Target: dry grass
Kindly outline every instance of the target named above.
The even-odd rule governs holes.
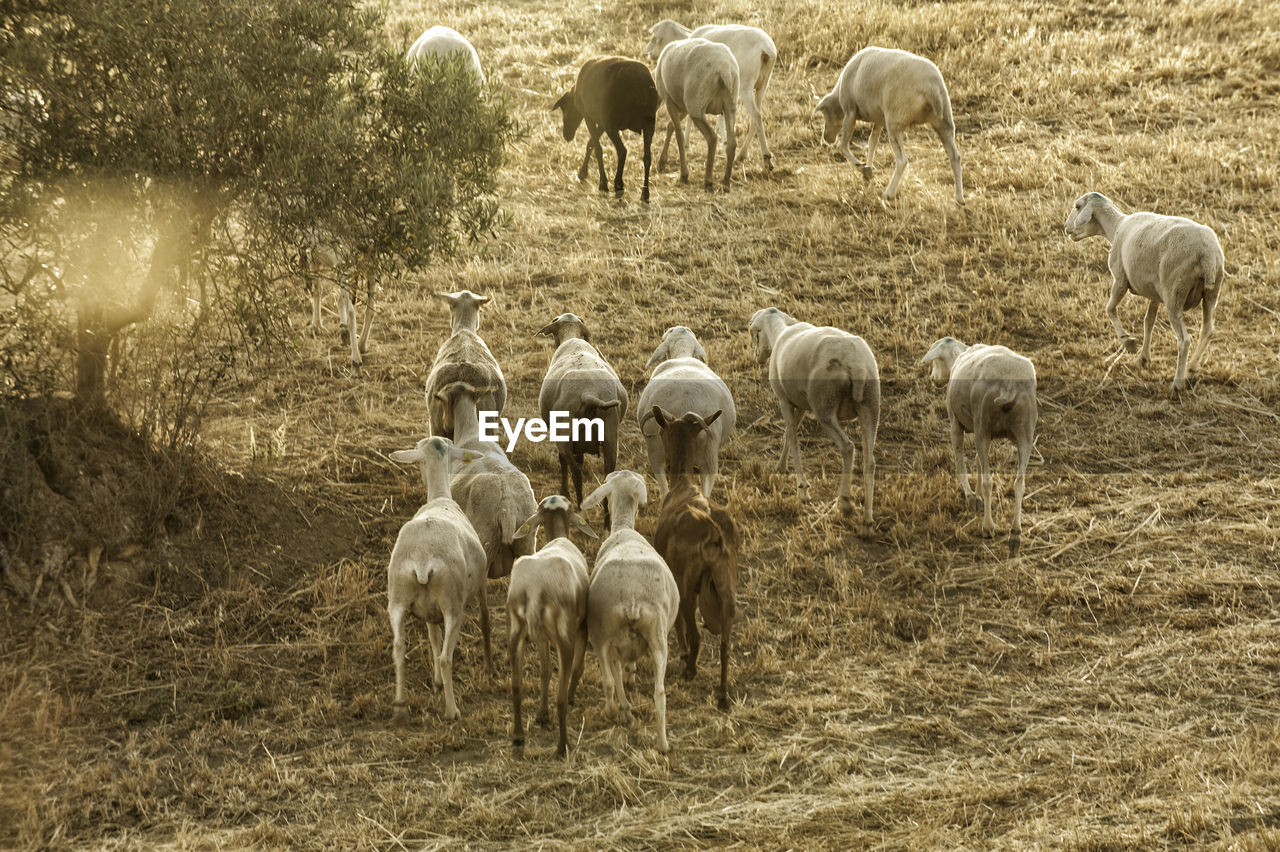
[[[780,0],[708,3],[400,3],[396,13],[414,31],[439,20],[468,33],[531,133],[511,154],[503,186],[512,220],[499,239],[457,262],[386,287],[365,369],[352,375],[336,340],[300,338],[297,357],[227,394],[207,435],[210,452],[253,488],[242,528],[192,530],[214,555],[241,533],[255,545],[226,559],[227,584],[188,604],[154,593],[106,610],[63,608],[32,622],[11,599],[0,666],[0,842],[8,846],[421,848],[442,846],[877,848],[1269,849],[1280,845],[1280,583],[1276,570],[1280,437],[1275,374],[1280,282],[1273,259],[1280,218],[1275,166],[1280,31],[1268,2],[1008,4],[979,0],[927,5]],[[384,458],[424,434],[423,379],[448,318],[426,293],[466,286],[494,296],[481,328],[508,374],[512,414],[531,415],[549,347],[531,333],[560,310],[574,310],[638,396],[644,361],[668,324],[692,326],[738,399],[740,428],[725,452],[721,483],[746,535],[741,596],[745,616],[733,664],[732,713],[714,710],[712,651],[696,683],[668,678],[670,756],[654,750],[647,673],[638,677],[636,727],[605,725],[593,655],[571,721],[569,760],[555,761],[552,731],[534,730],[525,761],[510,757],[508,692],[501,666],[483,671],[475,618],[467,622],[455,672],[463,720],[442,723],[420,630],[410,653],[412,726],[389,726],[392,678],[383,571],[395,532],[420,499],[416,476]],[[781,53],[765,112],[779,173],[763,175],[757,148],[729,194],[708,195],[659,175],[651,206],[638,203],[638,170],[620,204],[573,180],[582,147],[559,140],[549,106],[584,58],[607,51],[636,55],[653,20],[758,22],[773,34]],[[1071,199],[1095,188],[1127,206],[1190,215],[1219,231],[1229,274],[1205,371],[1181,402],[1168,398],[1175,348],[1162,318],[1150,368],[1104,364],[1116,345],[1102,309],[1109,283],[1103,242],[1071,244],[1060,230]],[[877,535],[865,542],[833,510],[839,460],[810,421],[801,438],[818,505],[800,507],[791,478],[773,473],[782,426],[744,331],[752,311],[767,304],[865,336],[886,380],[878,454]],[[952,478],[942,399],[914,363],[941,334],[1013,346],[1036,361],[1043,413],[1028,483],[1023,551],[983,539]],[[910,134],[908,174],[896,203],[878,203],[892,160],[883,146],[873,189],[818,143],[810,96],[825,92],[852,51],[873,42],[929,54],[949,80],[970,204],[955,208],[944,153],[924,129]],[[514,455],[541,497],[558,484],[554,453],[544,445],[523,445]],[[1007,531],[1012,448],[999,450],[997,520]],[[644,470],[643,442],[628,417],[619,463]],[[184,567],[157,546],[157,584]],[[1133,329],[1142,313],[1132,299],[1121,310]]]

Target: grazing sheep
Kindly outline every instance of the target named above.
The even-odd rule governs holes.
[[[665,103],[672,122],[680,158],[680,180],[688,183],[688,172],[683,121],[687,114],[707,141],[708,149],[704,186],[709,191],[713,189],[712,177],[716,145],[716,131],[706,118],[708,114],[724,115],[726,146],[726,165],[723,183],[725,190],[729,189],[736,151],[735,118],[740,76],[736,60],[727,46],[700,38],[689,38],[672,42],[661,50],[654,73],[658,94]]]
[[[1213,313],[1224,277],[1224,253],[1213,230],[1186,218],[1140,212],[1124,215],[1109,198],[1093,191],[1076,199],[1064,229],[1074,242],[1100,234],[1111,244],[1107,263],[1114,279],[1106,311],[1127,351],[1137,350],[1137,339],[1127,333],[1117,315],[1117,307],[1128,291],[1150,299],[1144,319],[1144,333],[1138,364],[1147,364],[1151,335],[1160,305],[1164,306],[1178,343],[1178,357],[1172,388],[1176,394],[1185,386],[1186,370],[1197,371],[1214,332]],[[1182,312],[1202,305],[1203,323],[1200,340],[1188,363],[1189,337],[1183,325]]]
[[[451,491],[472,524],[485,549],[488,579],[496,579],[510,575],[514,559],[532,552],[534,540],[517,535],[520,525],[537,510],[537,502],[527,476],[512,464],[498,444],[479,439],[476,399],[486,395],[491,389],[477,389],[463,382],[456,382],[442,388],[436,396],[451,409],[455,445],[482,453],[484,457],[460,469],[452,476]]]
[[[670,748],[666,732],[665,676],[668,653],[667,637],[678,615],[679,592],[670,569],[649,542],[633,528],[638,508],[648,500],[643,478],[633,471],[623,470],[610,473],[605,482],[582,502],[585,510],[607,499],[613,507],[611,532],[599,549],[588,593],[588,635],[599,656],[606,716],[630,724],[630,707],[624,688],[623,667],[647,655],[652,659],[654,670],[654,696],[659,751],[668,752]]]
[[[321,302],[325,282],[336,284],[338,291],[338,307],[340,335],[343,346],[350,346],[350,363],[354,366],[362,365],[362,355],[368,351],[368,338],[372,315],[371,300],[366,313],[365,327],[358,332],[358,317],[354,302],[354,291],[349,283],[337,281],[336,273],[342,259],[332,245],[320,243],[303,249],[300,258],[304,276],[312,295],[312,325],[313,333],[322,328]]]
[[[556,443],[560,464],[560,493],[568,494],[568,471],[572,471],[573,486],[580,506],[582,502],[582,467],[584,454],[601,455],[606,475],[616,468],[618,425],[628,408],[628,395],[612,367],[589,342],[589,334],[583,321],[571,312],[557,317],[536,334],[554,337],[556,346],[539,393],[539,411],[544,421],[550,421],[552,411],[564,411],[573,419],[599,419],[604,423],[602,440],[588,434],[583,440]],[[606,504],[606,522],[609,516]]]
[[[772,71],[777,59],[777,50],[771,38],[764,30],[754,27],[738,25],[704,25],[692,31],[667,18],[651,27],[651,39],[642,54],[656,60],[665,46],[671,42],[693,37],[724,44],[731,50],[739,69],[739,86],[738,95],[750,119],[751,128],[737,157],[737,163],[743,162],[752,139],[758,136],[766,170],[773,171],[772,157],[765,135],[762,116],[762,104]],[[659,159],[659,171],[664,168],[668,149],[674,130],[674,125],[668,129]]]
[[[854,55],[841,72],[833,90],[821,99],[816,109],[825,116],[824,140],[834,143],[839,133],[839,150],[851,164],[861,169],[863,179],[869,181],[873,173],[873,160],[881,129],[885,130],[896,161],[895,171],[883,195],[886,200],[894,198],[908,161],[902,142],[902,133],[910,126],[927,123],[938,136],[949,158],[954,177],[956,203],[965,205],[960,156],[955,144],[952,111],[947,88],[936,65],[928,59],[901,50],[867,46]],[[866,163],[859,163],[850,152],[849,144],[855,120],[867,121],[873,125],[867,147]]]
[[[521,710],[522,663],[521,653],[526,637],[537,645],[540,659],[541,701],[536,721],[541,725],[549,721],[548,692],[551,665],[550,651],[553,644],[558,652],[560,671],[557,694],[557,709],[559,729],[557,755],[563,757],[567,752],[566,710],[573,698],[582,670],[587,637],[586,623],[589,580],[585,558],[568,537],[570,523],[593,540],[597,536],[573,510],[566,497],[555,495],[545,498],[519,530],[519,535],[533,543],[539,524],[547,530],[547,543],[534,554],[520,557],[514,564],[507,602],[513,710],[513,747],[518,753],[523,749],[525,733]]]
[[[1017,444],[1018,465],[1014,488],[1015,502],[1011,540],[1016,546],[1021,534],[1021,510],[1027,464],[1034,439],[1037,414],[1035,369],[1031,361],[1005,347],[977,344],[968,346],[951,337],[944,337],[933,344],[920,363],[933,363],[931,378],[936,386],[947,385],[946,397],[957,477],[972,508],[982,507],[984,512],[983,534],[994,536],[991,503],[992,479],[988,459],[989,442],[995,438],[1008,438]],[[963,448],[964,432],[974,433],[981,484],[981,499],[975,497],[970,485]]]
[[[718,472],[718,455],[735,426],[736,412],[732,396],[726,384],[705,363],[705,352],[692,331],[683,326],[674,326],[665,332],[662,341],[645,366],[653,371],[650,380],[641,394],[638,409],[639,424],[645,439],[650,465],[658,482],[660,498],[665,498],[668,490],[666,463],[661,430],[654,420],[653,407],[658,406],[673,412],[693,412],[708,420],[709,428],[697,435],[694,453],[694,467],[702,474],[702,490],[707,496],[711,494]],[[712,421],[711,414],[721,412],[719,418]]]
[[[661,430],[661,436],[675,481],[674,486],[663,501],[653,543],[675,576],[680,596],[678,631],[687,653],[684,678],[693,679],[701,640],[696,617],[699,610],[709,633],[720,635],[720,680],[717,690],[717,705],[723,712],[729,709],[727,690],[731,630],[736,617],[739,535],[736,522],[723,507],[709,502],[693,474],[697,442],[721,415],[718,411],[705,419],[692,411],[677,419],[655,405],[651,411]]]
[[[755,312],[749,328],[759,364],[768,364],[769,382],[779,402],[785,426],[784,444],[777,470],[783,473],[790,448],[801,499],[808,499],[809,487],[802,470],[796,425],[806,410],[811,412],[842,453],[843,467],[839,496],[841,510],[847,514],[852,512],[851,482],[854,446],[839,424],[857,414],[862,430],[865,497],[864,522],[869,530],[873,522],[874,472],[874,447],[879,418],[880,384],[876,360],[863,338],[832,327],[818,327],[798,321],[772,306]]]
[[[467,63],[480,85],[484,85],[486,79],[481,67],[478,55],[474,47],[463,35],[446,26],[436,25],[424,31],[408,50],[406,56],[407,61],[414,64],[427,55],[447,56],[456,53],[465,53]]]
[[[478,333],[479,308],[490,301],[489,297],[464,290],[453,294],[437,293],[437,297],[448,303],[450,308],[451,334],[439,348],[431,371],[426,381],[426,392],[431,434],[454,438],[451,409],[438,394],[446,386],[459,381],[477,388],[489,388],[490,392],[476,400],[479,410],[501,413],[506,401],[506,384],[498,362]]]
[[[562,110],[564,140],[572,141],[580,124],[586,121],[589,139],[578,179],[585,182],[592,151],[596,154],[600,177],[599,191],[608,191],[600,135],[606,133],[615,147],[617,166],[614,181],[614,192],[620,198],[624,188],[622,176],[627,153],[620,134],[623,129],[642,133],[644,178],[641,201],[649,202],[651,150],[659,98],[652,74],[642,62],[618,56],[592,58],[582,65],[573,87],[558,100],[552,108]]]
[[[414,450],[395,451],[389,455],[395,462],[420,463],[429,499],[400,530],[388,566],[388,610],[393,638],[393,655],[396,682],[394,719],[406,718],[404,616],[410,611],[426,623],[433,656],[433,681],[438,687],[443,683],[446,719],[456,719],[460,716],[455,700],[452,675],[452,661],[467,600],[483,595],[485,555],[481,542],[460,507],[450,496],[449,475],[452,465],[469,463],[481,457],[475,451],[456,448],[448,439],[433,437],[420,440]],[[482,618],[487,663],[489,659],[487,617]]]

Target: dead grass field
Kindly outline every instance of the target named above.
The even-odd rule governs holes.
[[[310,340],[300,294],[298,352],[220,399],[205,440],[243,514],[202,518],[178,545],[108,556],[108,572],[147,563],[150,581],[106,606],[62,607],[37,619],[7,600],[0,671],[0,845],[15,847],[336,848],[873,848],[1271,849],[1280,847],[1280,591],[1276,553],[1280,463],[1278,336],[1280,14],[1265,0],[902,3],[775,0],[694,3],[397,2],[394,15],[414,32],[441,21],[468,33],[529,132],[503,171],[508,226],[465,258],[383,287],[370,358],[354,375],[335,336]],[[732,664],[731,713],[714,709],[714,640],[695,683],[668,676],[670,756],[654,750],[648,673],[632,687],[639,721],[630,729],[605,724],[594,654],[571,716],[569,760],[555,760],[552,729],[533,729],[524,761],[509,755],[510,696],[501,657],[484,671],[473,607],[454,668],[463,720],[447,725],[432,693],[425,630],[411,629],[411,725],[389,725],[393,685],[384,568],[397,529],[422,499],[417,476],[384,458],[426,434],[422,381],[448,320],[429,292],[464,287],[493,295],[480,328],[508,374],[510,415],[531,415],[551,347],[532,333],[561,310],[580,314],[637,399],[645,361],[667,325],[690,325],[738,399],[739,427],[722,460],[722,492],[744,529],[741,628]],[[588,56],[640,52],[651,23],[668,15],[684,22],[737,21],[765,26],[781,51],[764,113],[778,171],[765,176],[756,147],[727,194],[677,184],[673,166],[655,179],[652,205],[640,205],[637,143],[621,203],[574,179],[584,142],[563,143],[549,107]],[[773,473],[782,425],[745,331],[752,311],[768,304],[866,337],[884,379],[875,535],[866,541],[833,510],[839,458],[809,420],[801,441],[818,504],[801,507],[791,477]],[[1106,369],[1117,342],[1103,312],[1109,282],[1104,241],[1072,244],[1061,231],[1070,201],[1086,190],[1104,191],[1126,207],[1192,216],[1219,232],[1229,273],[1205,370],[1179,402],[1169,397],[1176,347],[1162,314],[1146,370],[1128,356]],[[1022,552],[983,538],[954,481],[942,398],[915,364],[933,340],[948,332],[968,342],[1004,343],[1034,359],[1042,415],[1028,480]],[[893,160],[882,145],[872,187],[821,144],[812,106],[856,49],[873,42],[931,56],[949,81],[969,205],[955,206],[944,152],[925,128],[910,133],[908,173],[895,203],[879,203]],[[559,485],[552,448],[525,444],[513,454],[541,497]],[[192,602],[164,590],[205,580],[183,556],[196,543],[221,578]],[[997,524],[1007,534],[1013,450],[997,451]],[[643,443],[629,413],[619,465],[645,471]],[[505,636],[504,593],[490,590],[496,637]],[[1131,330],[1142,324],[1134,297],[1120,308]],[[651,501],[638,526],[651,533],[658,509]]]

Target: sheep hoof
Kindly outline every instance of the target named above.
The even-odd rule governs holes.
[[[403,703],[394,704],[392,719],[392,724],[402,724],[407,722],[409,717],[407,705]]]
[[[959,206],[964,207],[966,203],[964,197],[957,196],[956,200]]]
[[[841,496],[838,501],[841,514],[847,517],[851,517],[854,512],[854,506],[852,498],[848,496]]]
[[[1126,352],[1131,353],[1139,352],[1139,342],[1137,338],[1131,335],[1125,337],[1122,342]]]
[[[710,182],[705,182],[704,187],[705,191],[710,192],[714,192],[714,184]]]
[[[765,170],[769,172],[774,171],[774,167],[771,155],[764,155],[764,162]]]
[[[696,676],[696,663],[691,664],[687,662],[682,676],[684,680],[693,680]]]
[[[1019,531],[1013,531],[1010,536],[1009,543],[1009,556],[1016,556],[1020,549],[1021,541],[1021,536]]]
[[[730,709],[730,703],[726,694],[719,694],[717,701],[717,706],[720,711],[728,713]]]
[[[971,511],[976,512],[982,511],[983,505],[981,498],[975,495],[970,495],[968,498],[968,505]]]
[[[982,532],[982,536],[989,539],[995,537],[995,530],[994,526],[988,527],[984,526]]]
[[[447,708],[443,714],[446,720],[451,721],[457,721],[460,717],[460,711],[456,706],[452,708]]]
[[[680,182],[684,184],[689,184],[689,177],[687,173],[682,173],[680,177]]]
[[[535,723],[540,726],[544,727],[549,725],[551,720],[549,713],[540,711],[535,717]]]
[[[556,752],[556,757],[561,758],[567,758],[567,745],[558,745]]]
[[[607,182],[601,182],[598,188],[598,191],[608,193],[609,189]]]
[[[642,191],[641,198],[642,203],[649,203],[650,199],[650,192],[648,187],[645,187]]]
[[[865,165],[861,167],[861,174],[865,182],[870,182],[874,173],[874,169],[871,166]]]
[[[584,169],[579,171],[577,175],[579,182],[585,182],[587,178],[587,171]]]

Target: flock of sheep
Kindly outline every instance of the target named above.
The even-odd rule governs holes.
[[[507,390],[499,363],[478,333],[480,308],[489,298],[465,291],[439,296],[450,306],[451,333],[436,355],[426,386],[432,436],[390,458],[419,465],[428,500],[400,530],[388,567],[388,607],[394,643],[396,717],[406,715],[404,616],[411,611],[428,625],[435,685],[443,687],[446,718],[459,717],[452,681],[452,660],[466,603],[478,599],[486,663],[490,658],[486,580],[511,576],[507,603],[515,748],[522,749],[521,656],[526,641],[537,645],[541,662],[540,721],[549,721],[550,652],[559,652],[558,755],[566,753],[566,713],[580,677],[588,640],[599,656],[608,718],[629,719],[623,667],[643,658],[652,659],[658,747],[668,751],[664,688],[669,632],[674,625],[685,654],[685,677],[695,676],[701,625],[721,637],[718,706],[727,711],[730,637],[736,618],[739,524],[713,499],[719,452],[735,427],[735,406],[727,384],[706,364],[706,353],[691,330],[680,325],[667,330],[645,367],[652,371],[636,413],[661,502],[653,544],[633,529],[648,494],[641,474],[615,469],[619,423],[630,407],[626,389],[578,316],[562,313],[539,331],[556,344],[538,399],[544,421],[553,411],[602,422],[603,435],[559,443],[560,493],[537,502],[527,477],[512,464],[499,444],[481,439],[480,412],[502,412]],[[777,52],[767,34],[754,27],[712,26],[691,31],[665,20],[654,26],[646,54],[658,60],[653,75],[643,63],[621,57],[590,59],[560,101],[566,140],[585,122],[591,135],[579,176],[584,179],[593,152],[600,167],[600,190],[608,190],[599,136],[608,134],[619,154],[613,190],[623,192],[623,129],[644,134],[644,201],[648,201],[651,146],[658,103],[666,103],[680,156],[682,181],[688,176],[683,118],[689,117],[709,143],[704,185],[711,190],[716,133],[707,115],[724,115],[727,189],[737,153],[733,129],[738,100],[746,107],[767,168],[773,168],[760,108]],[[876,357],[864,339],[837,328],[812,326],[769,306],[755,312],[749,327],[752,345],[777,399],[786,426],[778,471],[791,459],[801,499],[809,496],[797,438],[797,421],[809,411],[842,454],[839,508],[851,515],[854,445],[840,423],[856,417],[862,430],[863,524],[873,525],[875,450],[881,391]],[[1127,350],[1138,348],[1116,316],[1116,306],[1129,290],[1149,300],[1139,361],[1146,361],[1155,317],[1163,304],[1179,342],[1174,392],[1199,365],[1213,332],[1212,313],[1223,278],[1223,253],[1213,230],[1186,219],[1147,213],[1124,214],[1105,196],[1091,192],[1076,200],[1065,225],[1073,241],[1100,234],[1109,241],[1113,286],[1106,310]],[[921,360],[945,389],[957,477],[974,510],[983,509],[983,534],[994,535],[988,445],[994,438],[1010,438],[1018,449],[1010,543],[1019,542],[1025,474],[1038,420],[1033,362],[1003,346],[968,345],[946,336],[932,345]],[[883,195],[893,198],[907,163],[900,137],[906,126],[926,123],[938,133],[953,166],[956,202],[965,203],[947,87],[933,62],[901,51],[870,47],[856,53],[817,108],[826,118],[825,136],[869,179],[871,155],[883,127],[895,154],[896,170]],[[484,78],[475,49],[453,29],[432,27],[412,46],[409,57],[463,51],[477,76]],[[568,499],[570,479],[581,510],[604,504],[609,533],[591,569],[568,533],[597,537]],[[857,163],[847,146],[856,119],[873,123],[866,165]],[[583,495],[582,467],[585,454],[601,455],[606,476],[602,485]],[[1201,305],[1205,325],[1191,358],[1181,313]],[[980,495],[970,485],[961,441],[967,431],[976,437]],[[535,551],[538,526],[546,543]]]

